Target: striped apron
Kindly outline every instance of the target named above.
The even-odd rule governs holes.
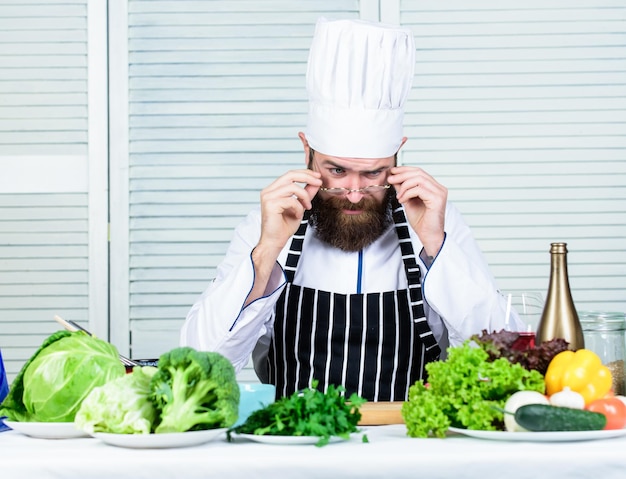
[[[346,388],[346,396],[355,392],[369,401],[401,401],[407,399],[409,387],[419,379],[425,379],[425,363],[438,359],[440,349],[424,315],[420,276],[420,271],[409,235],[409,227],[403,210],[394,196],[392,203],[395,228],[398,236],[409,289],[365,294],[343,294],[307,288],[292,283],[301,253],[309,216],[307,211],[291,243],[285,267],[287,283],[275,307],[274,332],[268,352],[268,370],[270,382],[276,385],[277,397],[286,396],[311,385],[312,380],[318,380],[318,389],[324,391],[329,384],[342,385]]]

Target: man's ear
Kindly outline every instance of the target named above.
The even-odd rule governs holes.
[[[310,151],[310,147],[307,140],[305,135],[303,132],[299,132],[298,135],[302,143],[305,155],[304,154],[305,161],[305,165],[307,165],[308,167]]]

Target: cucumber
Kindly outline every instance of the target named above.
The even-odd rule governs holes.
[[[579,409],[542,404],[529,404],[519,407],[515,412],[515,419],[518,424],[529,431],[539,432],[556,431],[581,431],[602,430],[606,426],[607,420],[606,416],[602,413]]]

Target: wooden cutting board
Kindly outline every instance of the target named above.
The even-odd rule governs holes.
[[[402,401],[396,402],[367,402],[360,407],[361,419],[358,424],[363,426],[368,425],[404,424],[404,421],[401,414]]]

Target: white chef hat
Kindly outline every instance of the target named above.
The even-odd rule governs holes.
[[[365,158],[379,158],[393,156],[399,149],[403,136],[404,107],[413,79],[415,63],[415,49],[413,33],[407,28],[357,20],[330,20],[321,17],[317,22],[308,61],[307,76],[307,88],[309,107],[306,135],[310,147],[324,154],[340,157]]]

